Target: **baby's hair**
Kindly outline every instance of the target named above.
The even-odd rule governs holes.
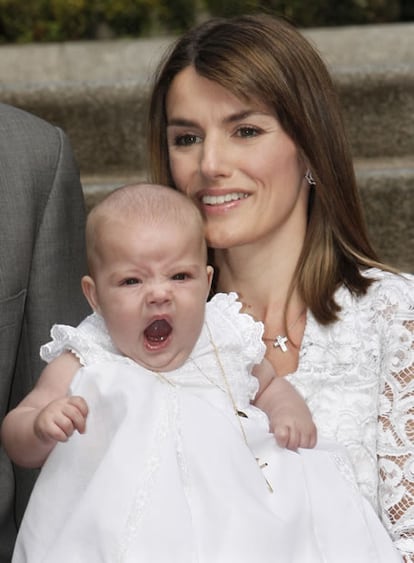
[[[86,227],[86,242],[89,268],[92,272],[96,257],[99,252],[99,234],[101,229],[110,228],[110,223],[116,221],[123,221],[133,219],[138,222],[150,225],[159,224],[160,228],[169,221],[180,225],[184,229],[193,229],[195,237],[199,237],[201,245],[207,256],[207,250],[204,238],[204,228],[203,219],[200,211],[192,200],[184,194],[166,186],[156,184],[138,183],[122,186],[114,190],[93,208],[88,215]]]

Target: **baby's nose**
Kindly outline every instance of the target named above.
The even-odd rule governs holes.
[[[149,289],[148,294],[148,302],[156,304],[163,303],[167,302],[171,300],[171,292],[169,284],[166,282],[156,282],[158,283],[153,283]]]

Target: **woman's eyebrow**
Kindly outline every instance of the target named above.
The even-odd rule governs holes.
[[[247,109],[230,115],[224,119],[224,122],[229,123],[231,123],[243,120],[256,115],[265,116],[271,115],[267,112],[256,109]]]
[[[197,127],[198,126],[196,122],[183,118],[173,118],[168,120],[167,125],[168,127],[173,126],[193,127]]]
[[[239,112],[234,113],[227,116],[223,119],[223,123],[232,123],[236,122],[241,121],[254,115],[268,116],[272,114],[267,112],[254,109],[247,109]],[[174,119],[174,117],[168,120],[167,126],[197,127],[199,127],[198,123],[192,120],[187,119],[178,117]]]

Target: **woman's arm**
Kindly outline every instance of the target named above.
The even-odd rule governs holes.
[[[277,377],[269,361],[265,359],[262,363],[254,368],[253,373],[259,380],[260,387],[255,399],[254,404],[265,412],[269,418],[271,430],[274,434],[279,445],[294,450],[300,447],[305,448],[312,448],[316,445],[317,437],[317,431],[310,412],[303,398],[284,377]]]
[[[407,307],[401,308],[395,314],[395,298],[389,305],[389,312],[386,316],[383,333],[383,346],[381,354],[382,373],[380,375],[380,392],[377,445],[379,494],[379,513],[383,522],[405,562],[414,562],[414,299],[414,284],[413,282]]]

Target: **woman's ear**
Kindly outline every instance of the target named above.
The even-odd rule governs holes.
[[[95,282],[94,282],[93,278],[88,275],[82,277],[81,281],[81,285],[83,293],[89,303],[91,307],[94,311],[100,313],[100,308],[96,288]]]

